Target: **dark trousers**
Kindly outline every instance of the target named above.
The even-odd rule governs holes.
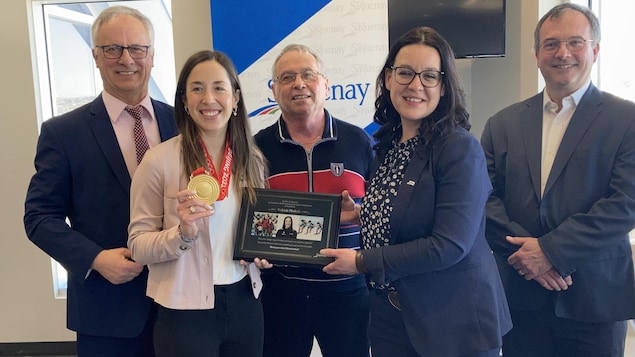
[[[311,352],[314,335],[317,340],[324,357],[368,357],[369,349],[367,336],[368,312],[368,291],[366,287],[357,285],[351,289],[339,290],[343,286],[352,282],[311,282],[287,279],[275,273],[263,274],[264,286],[262,296],[265,319],[265,357],[308,357]]]
[[[200,357],[258,357],[262,356],[263,334],[263,318],[261,301],[254,298],[250,284],[249,276],[239,282],[229,285],[214,286],[215,300],[215,308],[210,310],[175,310],[158,306],[157,319],[154,330],[154,343],[157,356],[173,357],[177,356]]]
[[[369,335],[371,346],[372,357],[424,357],[416,352],[409,339],[403,320],[402,313],[394,304],[389,301],[387,293],[371,291],[370,296],[370,304],[371,314],[369,331]],[[453,357],[499,357],[499,349],[497,349],[459,356],[450,356]],[[451,357],[449,356],[435,356],[426,356],[427,357]]]
[[[99,336],[95,336],[77,333],[77,349],[78,357],[154,357],[152,337],[152,331],[155,318],[156,309],[152,308],[144,329],[139,336],[132,338],[123,338]]]
[[[503,337],[503,356],[508,357],[580,357],[584,356],[603,357],[623,357],[624,353],[627,325],[626,321],[603,323],[593,323],[577,321],[556,317],[553,304],[551,303],[537,311],[511,310],[513,329]]]
[[[372,357],[390,357],[394,356],[405,357],[419,357],[409,340],[405,327],[401,313],[389,300],[386,294],[374,291],[370,292],[370,309],[371,313],[369,331],[369,337],[371,345]]]

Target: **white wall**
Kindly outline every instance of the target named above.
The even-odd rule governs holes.
[[[27,240],[22,223],[24,195],[33,169],[32,163],[37,135],[37,129],[33,83],[31,72],[31,62],[26,2],[22,0],[11,0],[2,2],[0,14],[0,46],[4,47],[2,57],[0,95],[0,165],[2,169],[0,185],[0,195],[3,203],[0,209],[0,321],[0,342],[43,340],[61,340],[70,339],[70,335],[63,330],[65,315],[64,302],[52,300],[52,284],[50,276],[50,260]]]
[[[538,84],[539,74],[532,48],[534,28],[540,16],[547,10],[540,12],[536,1],[507,0],[506,35],[506,58],[475,59],[471,68],[471,86],[467,87],[468,95],[471,100],[471,108],[470,115],[473,126],[472,131],[480,140],[480,135],[487,119],[505,106],[535,94],[539,89]]]
[[[0,47],[2,51],[0,71],[0,196],[2,200],[0,212],[0,342],[68,341],[74,339],[74,334],[65,329],[65,300],[54,300],[49,258],[26,238],[22,222],[24,196],[33,170],[33,161],[37,136],[37,126],[29,39],[28,12],[29,0],[3,0],[0,4]],[[531,49],[533,29],[540,14],[544,13],[546,0],[541,0],[539,4],[533,1],[507,0],[507,57],[498,59],[461,60],[458,65],[469,96],[475,135],[478,137],[487,118],[503,107],[535,93],[538,89],[538,74]],[[201,49],[211,49],[211,34],[209,0],[172,1],[177,72],[190,54]]]

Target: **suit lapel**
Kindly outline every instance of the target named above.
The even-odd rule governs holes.
[[[165,141],[173,137],[177,134],[177,130],[174,118],[173,108],[167,106],[167,105],[157,101],[151,98],[159,130],[161,142]]]
[[[403,180],[398,189],[396,200],[394,203],[390,221],[390,229],[391,233],[390,244],[394,244],[398,236],[402,220],[405,215],[410,199],[414,197],[413,193],[425,168],[429,163],[431,155],[429,150],[417,148],[408,165]],[[424,145],[420,143],[419,145]]]
[[[107,162],[111,167],[119,183],[129,195],[131,179],[127,168],[112,125],[101,96],[101,95],[93,101],[91,106],[90,117],[88,124],[93,132],[93,136],[103,152]]]
[[[107,112],[101,94],[92,103],[90,110],[90,114],[89,125],[92,131],[96,141],[102,150],[120,185],[129,193],[131,182],[131,178],[128,170],[111,122]],[[172,108],[151,98],[162,142],[176,135],[177,131],[176,125]]]
[[[520,112],[520,121],[524,147],[527,158],[530,175],[536,196],[540,199],[541,195],[540,189],[541,183],[541,165],[542,137],[542,92],[527,101],[527,106],[524,110]]]
[[[591,85],[580,101],[572,117],[563,137],[555,158],[553,164],[545,189],[545,194],[551,188],[566,165],[584,135],[593,121],[600,112],[601,97],[599,92],[595,86]]]

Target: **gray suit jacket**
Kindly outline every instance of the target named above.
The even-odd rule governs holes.
[[[548,298],[554,297],[556,316],[582,321],[601,322],[624,320],[635,317],[635,279],[628,233],[635,225],[635,104],[600,91],[591,84],[579,103],[561,142],[542,199],[540,195],[543,93],[501,110],[487,122],[481,140],[487,160],[489,175],[493,185],[493,191],[487,205],[487,222],[486,237],[495,253],[511,309],[536,309],[544,305]],[[518,247],[505,242],[506,235],[537,237],[542,249],[561,276],[572,276],[573,284],[567,291],[549,292],[534,281],[526,281],[505,261]]]

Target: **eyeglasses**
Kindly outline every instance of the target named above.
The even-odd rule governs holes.
[[[571,52],[577,52],[583,49],[587,42],[594,42],[594,40],[587,40],[583,38],[579,37],[574,37],[565,40],[561,40],[553,39],[546,40],[539,46],[543,53],[552,54],[558,51],[560,47],[560,44],[564,42],[567,49]]]
[[[97,48],[101,48],[103,52],[105,58],[112,59],[119,59],[122,55],[124,49],[128,50],[130,57],[134,59],[142,59],[147,57],[148,49],[152,46],[137,45],[127,46],[109,45],[104,46],[96,46]]]
[[[425,70],[421,72],[417,72],[407,67],[399,67],[391,66],[390,69],[394,70],[395,76],[394,76],[396,83],[404,85],[409,85],[413,81],[415,77],[419,77],[423,86],[427,88],[432,88],[438,86],[441,80],[442,75],[444,75],[444,72],[435,70]]]
[[[285,72],[277,76],[273,81],[282,84],[290,84],[296,81],[297,74],[299,74],[301,79],[306,83],[310,83],[316,81],[321,74],[322,73],[312,70],[306,70],[302,72]]]

